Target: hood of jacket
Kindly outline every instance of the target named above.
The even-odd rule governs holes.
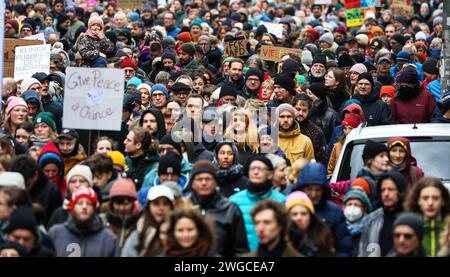
[[[343,114],[346,112],[358,114],[363,122],[366,122],[365,117],[364,111],[362,109],[358,104],[352,103],[343,109],[341,113],[341,117],[344,118]]]
[[[48,159],[52,159],[58,161],[59,174],[61,178],[64,176],[64,159],[60,152],[53,141],[49,141],[41,150],[37,160],[40,168],[43,169],[43,163]]]
[[[158,125],[158,129],[156,133],[153,136],[159,140],[165,135],[165,122],[164,117],[159,109],[153,108],[149,108],[149,109],[145,111],[142,115],[140,119],[140,126],[142,126],[145,115],[149,113],[153,114],[155,117]]]
[[[394,137],[389,139],[388,139],[387,143],[388,149],[389,149],[394,146],[399,145],[406,151],[406,156],[403,164],[406,170],[409,170],[410,165],[414,166],[417,166],[417,162],[415,158],[412,156],[410,144],[410,140],[404,137]]]
[[[298,122],[296,121],[294,121],[294,123],[290,130],[286,130],[280,129],[279,132],[279,137],[282,138],[293,138],[298,136],[301,135],[300,127]]]
[[[319,185],[324,188],[324,192],[319,204],[320,205],[324,203],[329,199],[331,195],[331,191],[327,177],[327,172],[323,164],[315,162],[310,162],[303,168],[299,175],[297,179],[297,183],[293,187],[291,192],[299,190],[303,190],[303,188],[309,185]]]

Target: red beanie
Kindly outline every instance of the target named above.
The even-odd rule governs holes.
[[[11,25],[16,31],[17,34],[19,31],[19,25],[18,21],[14,19],[11,19],[6,22],[6,23]]]
[[[133,60],[128,57],[126,57],[122,59],[122,62],[120,66],[121,69],[129,68],[133,68],[135,72],[137,69],[136,63]]]
[[[358,177],[360,178],[356,178],[351,184],[351,189],[359,189],[363,191],[369,196],[371,195],[371,189],[370,185],[366,179],[362,177]]]
[[[309,33],[313,36],[314,40],[315,40],[319,39],[319,35],[320,36],[317,30],[313,29],[308,29],[305,31]]]
[[[357,128],[361,123],[361,119],[358,114],[352,113],[348,113],[350,114],[347,114],[341,124],[342,126],[343,127],[347,125],[349,125],[354,128]]]
[[[384,94],[388,94],[390,97],[394,97],[395,93],[395,87],[390,85],[386,86],[382,86],[380,90],[380,97],[384,95]]]
[[[182,41],[186,43],[188,43],[192,41],[192,40],[191,36],[189,32],[182,32],[177,35],[177,39]]]
[[[88,187],[80,187],[73,193],[72,198],[68,206],[68,211],[72,211],[73,209],[76,204],[80,199],[85,198],[89,199],[95,208],[97,208],[98,200],[97,196],[95,192],[92,188]]]

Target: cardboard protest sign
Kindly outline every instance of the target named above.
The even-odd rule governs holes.
[[[278,38],[282,38],[283,32],[283,26],[282,24],[278,24],[266,22],[261,22],[260,25],[264,25],[267,29],[269,34],[270,33],[273,34]]]
[[[364,24],[364,14],[362,9],[360,8],[357,8],[353,9],[347,9],[345,12],[346,19],[346,23],[347,27],[351,27],[360,26]]]
[[[294,53],[298,55],[299,56],[301,56],[301,50],[299,49],[280,47],[273,46],[267,45],[263,45],[261,46],[260,55],[261,59],[269,61],[273,61],[276,62],[280,61],[282,57],[286,54],[290,53]]]
[[[410,17],[414,14],[414,9],[412,5],[410,6],[403,4],[392,4],[390,7],[390,9],[393,13],[395,15],[405,16],[409,18]]]
[[[141,0],[117,0],[117,8],[128,9],[134,10],[135,9],[141,9],[143,5],[143,1]]]
[[[40,45],[44,43],[40,40],[34,40],[14,39],[10,39],[6,38],[5,40],[4,38],[4,73],[3,77],[10,77],[12,78],[14,75],[15,48],[18,46],[36,45]]]
[[[31,77],[34,73],[39,72],[43,72],[49,75],[50,59],[50,44],[42,45],[26,46],[16,47],[15,51],[14,74],[14,79],[19,80]]]
[[[234,38],[225,40],[224,45],[224,51],[226,56],[231,57],[239,57],[248,56],[249,54],[247,50],[247,39],[244,37],[238,37]]]
[[[314,4],[319,5],[328,5],[332,4],[332,0],[314,0]]]
[[[63,128],[72,128],[94,130],[110,130],[119,131],[121,128],[122,112],[122,106],[124,94],[124,71],[120,69],[94,68],[86,68],[70,67],[66,69],[65,95],[64,99]]]

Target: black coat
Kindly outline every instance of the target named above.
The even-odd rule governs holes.
[[[46,213],[46,218],[48,219],[56,209],[62,205],[62,199],[61,194],[59,188],[55,185],[48,179],[44,173],[40,172],[38,174],[38,180],[34,184],[31,189],[29,193],[30,193],[31,200],[33,203],[37,203],[41,205],[45,209]]]
[[[367,121],[367,126],[373,126],[394,124],[394,119],[386,103],[380,100],[378,95],[373,91],[368,95],[361,95],[358,93],[353,94],[353,99],[359,100],[362,104],[362,108],[364,112],[366,121]]]
[[[311,114],[310,120],[314,123],[323,131],[326,141],[329,142],[334,129],[338,121],[338,115],[336,111],[329,107],[327,102],[323,101],[318,107],[314,107]]]
[[[62,207],[59,207],[53,212],[48,222],[47,227],[48,230],[54,225],[63,223],[67,221],[69,216],[69,214],[67,210]]]
[[[217,177],[218,181],[219,191],[222,195],[228,198],[235,193],[247,188],[248,178],[243,174],[242,167],[239,168],[241,169],[237,172],[230,170],[226,172],[222,170],[217,171]]]
[[[214,225],[213,229],[216,239],[217,244],[213,250],[218,252],[221,255],[227,257],[231,257],[240,255],[249,251],[243,216],[239,208],[233,203],[219,193],[215,193],[208,201],[202,201],[197,197],[195,193],[192,193],[188,199],[195,205],[199,205],[203,215],[208,216],[214,220]]]

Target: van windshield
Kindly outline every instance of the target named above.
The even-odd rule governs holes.
[[[418,166],[423,169],[426,176],[431,176],[443,179],[444,180],[450,180],[450,141],[426,140],[428,141],[411,141],[412,155],[416,158]],[[348,151],[344,152],[343,165],[341,168],[337,181],[354,179],[363,165],[362,155],[365,144],[361,143],[360,144],[348,145]]]

